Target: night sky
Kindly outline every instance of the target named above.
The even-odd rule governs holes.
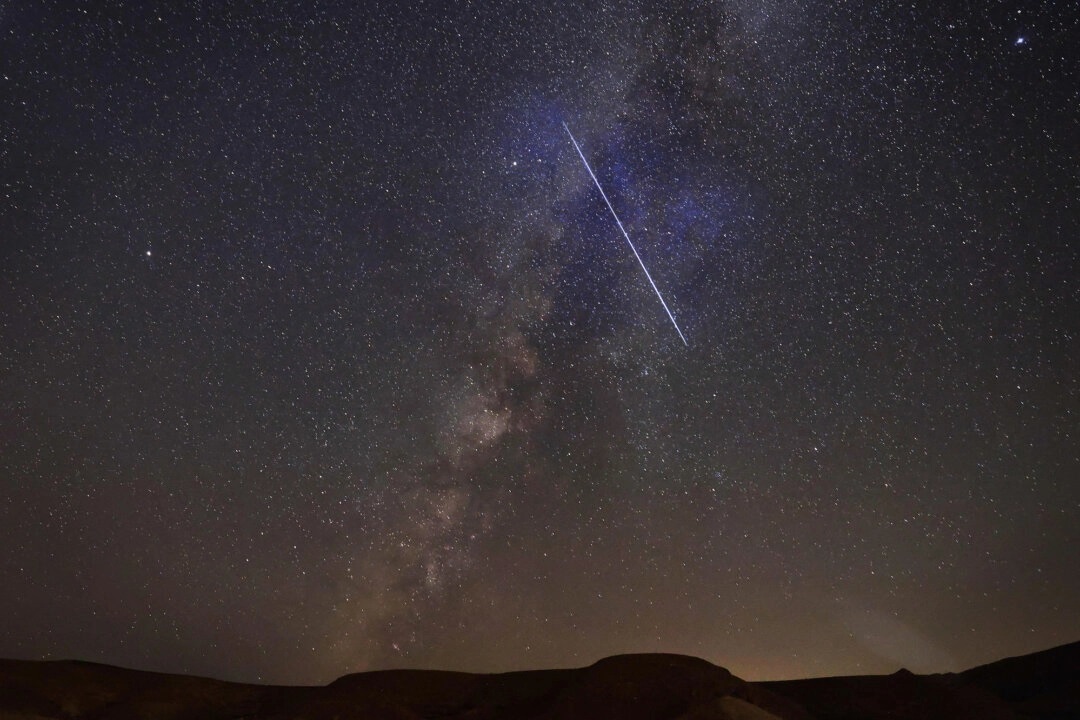
[[[671,2],[91,2],[5,2],[0,21],[0,657],[71,658],[248,681],[312,684],[364,669],[420,667],[478,671],[585,665],[609,654],[656,650],[702,656],[749,680],[892,671],[947,671],[1080,639],[1080,13],[1074,2],[833,3],[802,0]],[[689,342],[684,346],[568,138],[571,129]]]

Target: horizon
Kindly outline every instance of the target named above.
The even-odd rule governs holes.
[[[76,658],[26,658],[0,657],[0,661],[43,663],[73,663],[155,674],[198,678],[243,685],[294,687],[324,687],[344,677],[372,673],[397,672],[424,672],[489,676],[521,673],[586,669],[602,661],[617,658],[648,656],[668,656],[701,660],[729,672],[734,676],[749,683],[762,683],[866,677],[886,677],[910,670],[901,666],[891,672],[769,678],[759,678],[743,675],[731,667],[697,656],[658,651],[654,652],[628,652],[600,657],[581,665],[563,666],[525,667],[494,671],[466,671],[452,668],[422,667],[411,666],[375,668],[344,673],[322,683],[307,685],[300,683],[272,683],[255,680],[237,680],[214,676],[208,676],[138,667],[133,667]],[[913,673],[920,676],[952,675],[1010,660],[1014,660],[1055,651],[1071,646],[1080,646],[1080,639],[1015,655],[1007,655],[949,672],[944,670]]]
[[[5,661],[32,663],[72,663],[132,671],[157,675],[166,675],[240,684],[252,684],[264,687],[304,688],[308,687],[323,688],[345,677],[375,673],[436,673],[445,673],[451,675],[473,675],[490,676],[509,675],[517,673],[542,673],[542,671],[581,670],[615,657],[662,656],[684,657],[703,661],[724,670],[741,680],[753,683],[786,682],[800,680],[819,680],[872,677],[885,677],[911,671],[904,667],[898,667],[890,673],[871,673],[855,675],[832,675],[763,679],[746,677],[731,668],[695,655],[659,652],[630,652],[597,657],[595,661],[581,665],[550,667],[526,667],[507,670],[487,671],[476,671],[437,667],[387,667],[353,671],[319,684],[255,682],[189,674],[81,660],[72,657],[40,658],[0,657],[0,662]],[[913,675],[931,677],[942,675],[954,675],[985,666],[1051,652],[1072,646],[1080,646],[1080,639],[1022,654],[999,657],[993,660],[952,671],[934,671]]]

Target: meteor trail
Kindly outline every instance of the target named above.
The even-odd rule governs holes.
[[[562,122],[575,148],[621,231],[642,268],[650,284],[657,295],[664,309],[684,344],[688,346],[687,341],[668,306],[661,294],[615,211],[612,205],[567,124]]]

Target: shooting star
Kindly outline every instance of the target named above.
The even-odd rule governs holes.
[[[583,152],[565,121],[563,124],[577,152],[599,191],[622,233],[642,268],[650,284],[657,295],[664,309],[684,344],[688,346],[686,338],[677,323],[672,313],[651,276],[628,234],[616,213],[611,203],[588,162]]]

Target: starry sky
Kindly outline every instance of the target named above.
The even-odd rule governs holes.
[[[897,670],[947,671],[1080,639],[1080,341],[1080,12],[1073,2],[826,2],[791,0],[689,2],[101,2],[6,2],[0,12],[0,657],[72,658],[245,681],[317,684],[354,671],[401,666],[486,671],[587,664],[615,652],[662,651],[702,656],[749,680]],[[682,343],[571,143],[562,123],[572,130],[689,342]]]

